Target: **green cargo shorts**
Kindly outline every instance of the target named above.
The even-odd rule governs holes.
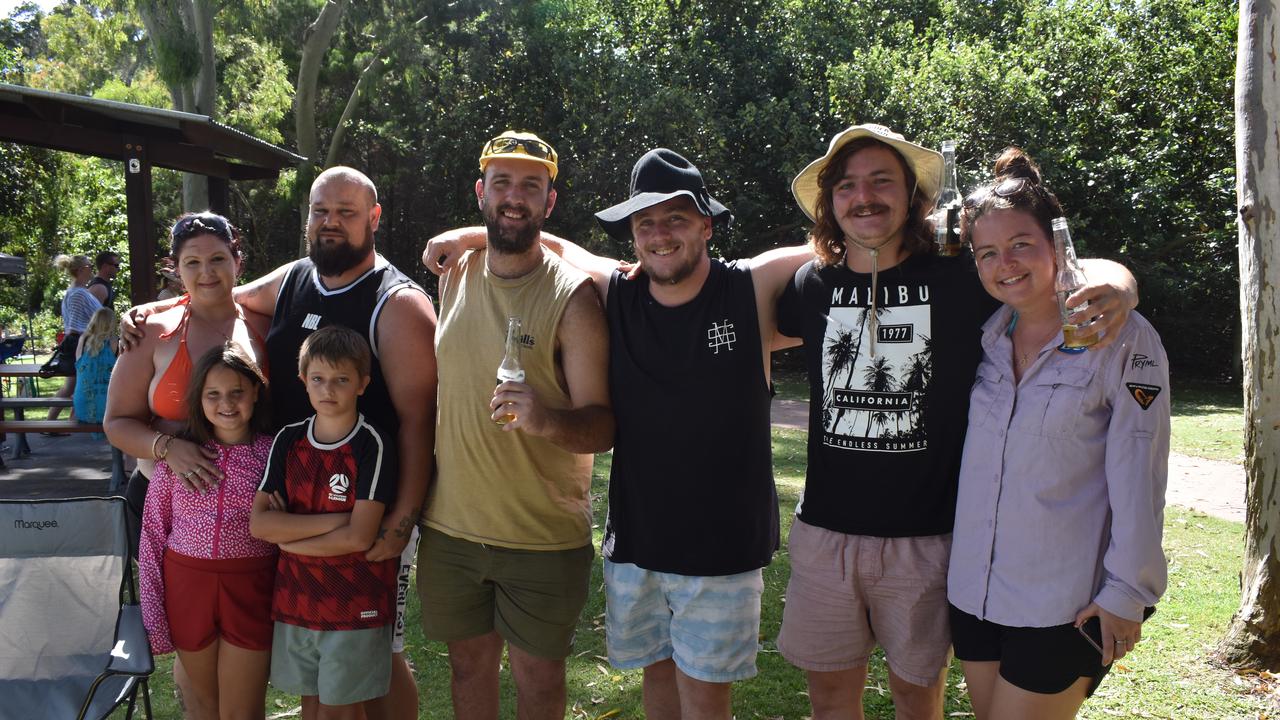
[[[548,658],[565,658],[571,653],[576,625],[587,598],[594,550],[593,545],[562,551],[530,551],[491,546],[456,538],[427,527],[422,534],[418,557],[417,586],[421,602],[423,630],[428,639],[449,642],[482,636],[496,630],[508,643],[532,655]]]

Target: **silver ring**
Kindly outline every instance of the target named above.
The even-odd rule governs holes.
[[[182,477],[185,479],[190,479],[190,478],[193,473],[193,471],[188,471],[184,473],[182,473]]]

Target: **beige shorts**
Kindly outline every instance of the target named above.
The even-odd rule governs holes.
[[[791,570],[778,645],[783,657],[801,669],[815,671],[839,671],[864,666],[877,643],[884,648],[889,667],[898,677],[920,686],[933,685],[949,659],[950,641],[946,580],[952,535],[888,538],[842,534],[794,520],[789,539]]]

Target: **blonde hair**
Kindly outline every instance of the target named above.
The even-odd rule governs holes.
[[[109,308],[101,307],[93,314],[83,334],[83,353],[87,355],[96,355],[112,340],[115,327],[115,319],[113,311]]]
[[[54,265],[59,269],[74,277],[77,272],[81,269],[92,265],[91,259],[84,255],[72,255],[60,254],[54,258]]]

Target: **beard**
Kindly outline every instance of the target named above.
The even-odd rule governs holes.
[[[351,237],[344,234],[345,241],[326,239],[322,240],[318,231],[308,238],[309,256],[321,276],[334,276],[339,275],[357,266],[368,258],[373,252],[373,237],[374,233],[371,223],[366,223],[363,242],[356,244]],[[336,231],[325,231],[331,233]]]
[[[656,272],[653,266],[642,266],[642,269],[649,278],[651,282],[655,282],[661,285],[675,285],[689,277],[697,270],[700,258],[695,256],[675,267],[662,272]]]
[[[521,211],[509,205],[491,206],[486,202],[482,212],[488,236],[488,247],[497,252],[505,254],[521,254],[533,247],[540,239],[544,210],[539,208],[536,213],[533,208],[528,208],[526,221],[523,226],[516,228],[502,228],[502,213],[507,210]]]

